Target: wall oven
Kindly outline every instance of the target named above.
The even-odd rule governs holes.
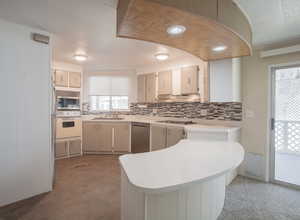
[[[64,110],[73,111],[80,110],[80,98],[78,97],[71,97],[61,96],[57,96],[57,110],[61,111]]]
[[[57,118],[56,123],[56,138],[68,138],[77,137],[81,137],[82,129],[82,122],[80,118]]]

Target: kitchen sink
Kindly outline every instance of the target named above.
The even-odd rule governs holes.
[[[122,120],[125,118],[113,117],[96,117],[91,120]]]

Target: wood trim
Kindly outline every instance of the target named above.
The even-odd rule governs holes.
[[[194,11],[192,12],[186,9],[191,6],[183,5],[196,0],[182,1],[175,1],[171,6],[167,5],[165,0],[126,0],[126,2],[118,5],[117,11],[118,15],[117,36],[126,38],[142,40],[166,45],[186,51],[206,61],[245,56],[251,55],[252,50],[250,46],[250,42],[245,39],[251,39],[252,35],[250,25],[240,30],[234,30],[234,27],[239,27],[242,25],[234,23],[232,26],[230,22],[235,22],[240,19],[243,20],[243,24],[247,24],[248,22],[242,12],[237,7],[233,9],[231,7],[232,0],[225,0],[226,10],[215,8],[216,16],[204,16]],[[182,35],[174,37],[167,34],[166,29],[173,24],[179,24],[183,25],[187,28],[186,32]],[[210,49],[219,45],[225,45],[229,48],[221,53],[214,52]],[[234,19],[228,19],[228,12],[236,12]],[[226,16],[218,17],[218,11],[221,11]],[[224,23],[222,23],[222,18],[224,18]],[[203,2],[208,0],[199,0]],[[180,5],[177,7],[176,2]],[[199,3],[194,4],[199,5]],[[205,7],[207,6],[203,3]]]

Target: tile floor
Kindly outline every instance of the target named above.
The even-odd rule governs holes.
[[[61,160],[57,162],[56,170],[57,178],[54,191],[49,193],[7,206],[0,209],[0,220],[120,220],[120,171],[117,156],[86,156],[77,158]],[[276,185],[268,184],[240,177],[238,177],[227,189],[224,209],[218,220],[300,220],[300,191],[290,189]]]

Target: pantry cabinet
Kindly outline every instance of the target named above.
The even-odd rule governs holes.
[[[151,142],[150,140],[151,146],[151,151],[161,150],[162,149],[176,145],[179,141],[185,138],[184,132],[184,128],[180,127],[170,126],[171,127],[160,125],[151,125]]]
[[[165,71],[161,72],[158,73],[158,95],[171,95],[172,93],[172,72],[170,69],[169,71]]]
[[[194,94],[199,93],[199,76],[198,72],[199,68],[198,66],[188,66],[190,67],[185,67],[181,68],[181,92],[183,95]]]

